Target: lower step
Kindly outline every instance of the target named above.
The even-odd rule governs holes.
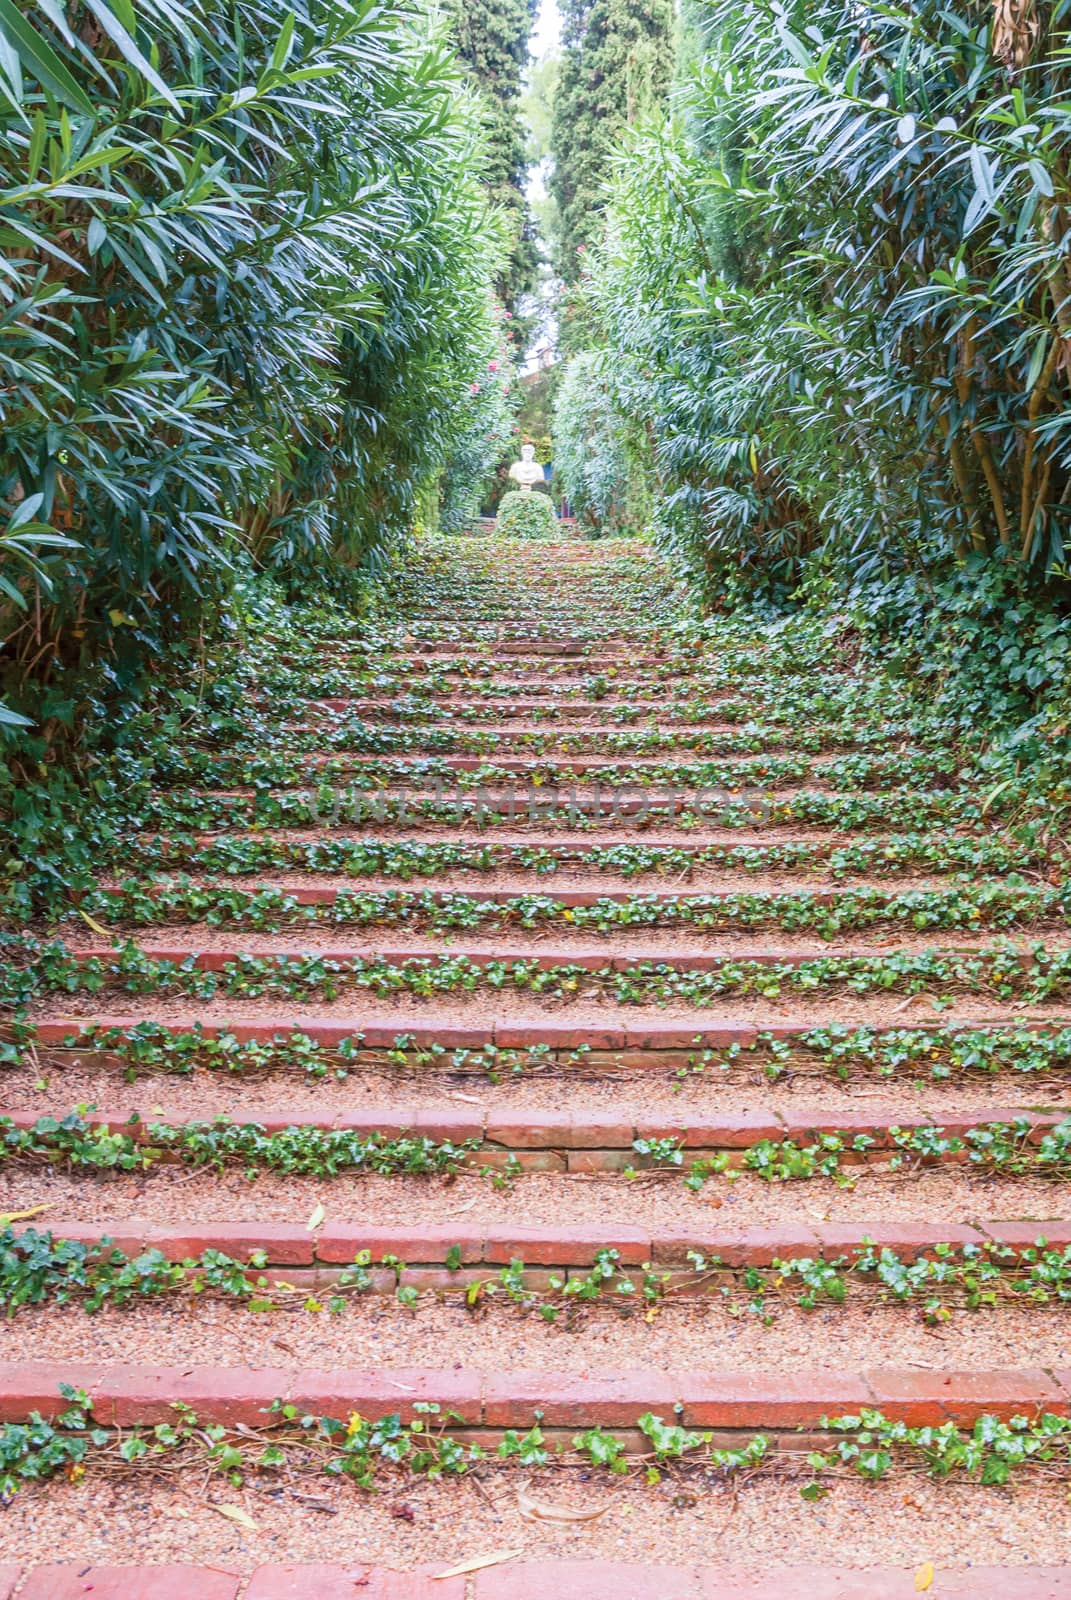
[[[165,1565],[148,1567],[90,1566],[79,1563],[34,1568],[23,1576],[18,1567],[0,1567],[0,1600],[59,1600],[81,1600],[89,1592],[94,1600],[356,1600],[479,1600],[727,1600],[912,1600],[925,1587],[934,1600],[1070,1600],[1071,1567],[1033,1567],[941,1569],[931,1576],[927,1568],[781,1567],[756,1576],[725,1567],[646,1565],[598,1560],[534,1562],[513,1558],[503,1550],[491,1566],[451,1576],[448,1562],[406,1572],[353,1564],[283,1564],[258,1567],[249,1578],[221,1566]]]
[[[539,1419],[548,1444],[567,1446],[575,1429],[601,1427],[632,1432],[645,1412],[737,1442],[742,1431],[780,1434],[779,1447],[798,1451],[821,1429],[823,1420],[873,1410],[907,1426],[972,1425],[982,1416],[1071,1415],[1071,1370],[1031,1368],[968,1372],[880,1367],[857,1373],[806,1368],[793,1373],[717,1371],[661,1374],[645,1369],[611,1371],[596,1381],[540,1370],[487,1373],[470,1369],[394,1368],[320,1370],[202,1366],[177,1367],[38,1361],[0,1363],[0,1422],[24,1422],[35,1411],[53,1419],[67,1408],[60,1385],[86,1392],[99,1426],[154,1425],[174,1419],[176,1402],[191,1408],[203,1424],[264,1426],[278,1401],[300,1412],[344,1420],[356,1412],[368,1420],[398,1414],[408,1423],[433,1403],[452,1416],[450,1431],[468,1442],[497,1443],[503,1429],[529,1429]]]

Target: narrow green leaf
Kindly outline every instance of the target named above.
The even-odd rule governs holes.
[[[31,183],[35,181],[40,167],[47,139],[47,130],[43,111],[39,108],[35,114],[27,158],[27,176]]]
[[[183,116],[181,104],[141,51],[132,35],[124,28],[105,0],[85,0],[86,4],[100,22],[105,31],[120,50],[125,60],[141,74],[173,108],[177,115]]]
[[[18,10],[12,0],[0,0],[0,29],[15,48],[24,66],[36,76],[44,89],[66,104],[91,118],[96,115],[94,106],[72,75],[60,57]]]
[[[272,68],[278,71],[282,69],[288,59],[293,38],[295,25],[295,18],[292,11],[286,18],[283,24],[272,55],[271,64]]]

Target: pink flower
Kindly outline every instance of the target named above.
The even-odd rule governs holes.
[[[478,382],[474,382],[471,386],[471,392],[474,394],[478,394],[480,391],[480,386]]]
[[[492,360],[488,362],[488,370],[495,373],[499,368],[500,363],[496,360]]]

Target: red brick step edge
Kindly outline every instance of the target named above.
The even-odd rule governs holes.
[[[615,1249],[624,1268],[649,1263],[655,1268],[684,1264],[692,1249],[729,1267],[763,1266],[794,1257],[854,1257],[868,1248],[889,1249],[908,1259],[932,1255],[940,1245],[983,1248],[989,1243],[1019,1253],[1044,1242],[1055,1251],[1071,1248],[1071,1220],[922,1224],[912,1222],[759,1226],[735,1229],[698,1226],[654,1232],[626,1225],[524,1226],[491,1227],[469,1223],[397,1225],[374,1223],[327,1222],[313,1232],[300,1225],[236,1222],[199,1222],[156,1226],[125,1218],[113,1225],[42,1218],[28,1225],[58,1238],[94,1246],[104,1235],[129,1256],[154,1248],[173,1261],[195,1258],[212,1249],[244,1261],[252,1251],[262,1251],[271,1267],[345,1267],[363,1250],[369,1250],[374,1262],[391,1255],[410,1265],[444,1266],[447,1253],[455,1248],[462,1267],[498,1267],[518,1258],[530,1266],[589,1267],[597,1250]]]
[[[914,1568],[849,1569],[826,1567],[783,1567],[754,1577],[726,1567],[651,1566],[611,1561],[590,1560],[549,1562],[508,1561],[468,1577],[438,1578],[448,1565],[403,1572],[360,1565],[274,1565],[258,1567],[249,1578],[221,1566],[165,1565],[150,1567],[55,1565],[31,1569],[21,1581],[18,1567],[0,1567],[0,1600],[49,1600],[127,1600],[353,1600],[357,1594],[367,1600],[553,1600],[723,1600],[915,1600]],[[937,1570],[930,1594],[940,1600],[1071,1600],[1071,1567],[972,1568],[964,1570]]]
[[[567,1373],[517,1369],[508,1373],[446,1368],[337,1369],[245,1368],[192,1364],[184,1367],[43,1361],[0,1363],[0,1421],[24,1421],[33,1410],[53,1418],[67,1407],[59,1386],[66,1383],[88,1393],[96,1421],[103,1426],[151,1425],[171,1419],[176,1402],[190,1407],[205,1422],[264,1426],[277,1399],[293,1405],[302,1413],[344,1418],[356,1410],[369,1419],[397,1413],[411,1421],[418,1403],[436,1403],[459,1419],[453,1425],[463,1438],[497,1441],[497,1429],[530,1427],[538,1416],[547,1435],[595,1426],[631,1429],[644,1411],[674,1417],[685,1426],[724,1432],[818,1429],[821,1419],[875,1409],[910,1426],[935,1426],[949,1421],[971,1427],[982,1416],[1071,1414],[1071,1369],[1029,1368],[964,1372],[876,1367],[857,1373],[815,1369],[781,1373],[745,1371],[658,1373],[643,1369],[610,1371],[598,1378],[581,1379]],[[799,1439],[790,1432],[781,1441],[786,1449],[799,1448]]]
[[[1067,1111],[1043,1112],[1021,1107],[986,1108],[984,1113],[911,1114],[896,1119],[850,1110],[808,1116],[802,1111],[790,1118],[775,1110],[716,1117],[697,1112],[686,1121],[637,1123],[585,1111],[559,1112],[528,1110],[511,1115],[494,1107],[468,1109],[397,1104],[374,1105],[334,1114],[290,1110],[271,1103],[251,1106],[239,1121],[256,1125],[271,1136],[291,1128],[316,1129],[391,1139],[410,1135],[439,1141],[474,1142],[462,1159],[464,1165],[502,1167],[514,1161],[523,1171],[609,1173],[645,1165],[645,1158],[634,1150],[634,1140],[676,1140],[690,1158],[728,1153],[731,1161],[763,1140],[790,1141],[807,1146],[824,1135],[841,1133],[849,1140],[862,1136],[871,1141],[862,1152],[846,1151],[845,1160],[880,1160],[899,1148],[892,1131],[939,1127],[950,1138],[985,1123],[1026,1124],[1025,1143],[1035,1145],[1067,1119]],[[90,1126],[126,1133],[146,1145],[153,1144],[152,1125],[168,1119],[129,1111],[88,1111],[84,1118]],[[5,1114],[15,1128],[31,1129],[40,1118],[39,1111],[17,1109]],[[960,1162],[961,1153],[933,1158],[942,1162]]]

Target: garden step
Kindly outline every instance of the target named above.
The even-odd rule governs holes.
[[[282,826],[202,829],[194,833],[145,831],[130,848],[126,867],[177,873],[192,866],[202,875],[229,880],[284,870],[335,878],[363,886],[376,879],[391,887],[495,883],[512,876],[526,888],[554,894],[562,882],[585,888],[605,884],[639,895],[653,888],[694,889],[720,877],[735,888],[774,879],[796,887],[822,886],[844,891],[868,882],[898,893],[910,877],[947,887],[949,877],[985,874],[994,881],[1047,864],[1045,852],[996,839],[987,842],[951,829],[936,833],[874,835],[853,843],[836,834],[813,831],[805,842],[791,829],[645,828],[641,834],[515,834],[503,823],[492,831],[438,824],[419,829],[396,825],[389,832]],[[1054,872],[1041,883],[1058,881]]]
[[[892,946],[887,931],[881,938],[847,944],[803,937],[773,948],[759,930],[751,935],[691,936],[646,945],[636,942],[651,929],[614,929],[613,939],[594,943],[591,937],[564,938],[556,929],[554,940],[533,938],[522,929],[481,939],[470,935],[459,945],[456,936],[445,943],[404,938],[391,929],[389,943],[374,937],[342,946],[318,943],[313,932],[298,945],[258,929],[243,931],[240,943],[233,930],[198,929],[202,942],[166,945],[139,942],[140,953],[152,961],[189,962],[200,970],[219,971],[248,959],[300,962],[303,958],[357,967],[370,962],[437,964],[447,957],[479,967],[517,962],[538,971],[572,967],[577,971],[627,973],[649,966],[682,973],[716,972],[745,962],[758,968],[793,968],[816,961],[831,965],[877,958],[904,948],[903,940]],[[941,938],[942,929],[928,935],[913,935],[910,945],[931,955],[974,957],[982,947],[998,949],[1009,966],[1030,964],[1033,955],[1025,939],[986,939],[984,935]],[[72,953],[82,965],[94,961],[121,973],[121,949],[73,946]],[[1047,940],[1047,949],[1055,955],[1069,949],[1069,936]],[[710,1025],[697,1015],[696,1031]]]
[[[597,719],[594,725],[611,731],[654,721],[664,727],[720,728],[726,724],[682,714],[677,699],[628,699],[628,720],[611,714],[615,707],[604,698],[589,700],[561,697],[560,692],[552,696],[482,696],[474,701],[471,696],[452,694],[421,694],[409,689],[404,695],[321,697],[309,701],[309,711],[356,715],[382,721],[394,721],[401,715],[408,717],[430,705],[467,723],[470,719],[480,721],[493,717],[497,721],[508,721],[514,716],[539,716],[538,727],[547,728],[558,722],[575,722],[585,719]],[[701,700],[714,708],[719,700],[735,698],[726,692],[704,693]],[[756,709],[756,719],[770,711],[769,705]]]
[[[604,1053],[628,1050],[642,1059],[647,1053],[755,1050],[763,1037],[793,1044],[815,1026],[812,1021],[773,1015],[767,1023],[721,1021],[712,1027],[709,1018],[697,1017],[695,1027],[655,1019],[638,1026],[615,1026],[606,1022],[565,1022],[554,1020],[507,1021],[463,1024],[433,1023],[400,1016],[393,1022],[366,1024],[310,1018],[301,1031],[326,1048],[357,1036],[366,1051],[443,1049],[477,1051],[490,1046],[514,1051],[546,1047],[552,1051]],[[35,1043],[42,1048],[89,1049],[100,1035],[112,1032],[126,1034],[145,1025],[145,1017],[104,1013],[75,1018],[42,1018],[33,1025]],[[197,1031],[209,1040],[225,1033],[238,1041],[269,1043],[296,1028],[293,1015],[280,1013],[276,1021],[229,1018],[215,1022],[198,1013],[185,1020],[170,1017],[156,1025],[162,1034]],[[238,957],[219,952],[197,955],[196,965],[214,971]],[[873,1030],[877,1038],[922,1026],[916,1017]],[[1014,1020],[1015,1030],[1030,1028],[1040,1034],[1056,1031],[1054,1023],[1030,1023],[1018,1015]],[[953,1027],[960,1033],[991,1025],[981,1020],[975,1023],[957,1021]],[[926,1021],[930,1031],[942,1030],[940,1022]],[[183,951],[173,951],[169,959],[184,959]]]
[[[8,1361],[0,1363],[0,1421],[25,1421],[33,1410],[51,1419],[67,1408],[58,1387],[65,1383],[88,1393],[99,1425],[125,1427],[171,1421],[176,1403],[191,1407],[202,1422],[263,1427],[277,1399],[313,1414],[345,1418],[355,1411],[371,1419],[396,1413],[411,1421],[417,1404],[437,1403],[457,1416],[459,1436],[497,1438],[500,1428],[528,1428],[539,1415],[545,1432],[559,1443],[574,1429],[599,1426],[631,1429],[646,1411],[717,1433],[776,1430],[789,1450],[796,1444],[789,1430],[820,1432],[823,1419],[876,1407],[889,1419],[917,1427],[953,1422],[971,1427],[980,1416],[1071,1415],[1071,1370],[1034,1368],[981,1371],[929,1370],[875,1366],[855,1374],[822,1369],[776,1374],[719,1370],[658,1374],[643,1370],[608,1370],[602,1378],[586,1380],[553,1371],[514,1369],[508,1373],[450,1368],[340,1368],[331,1372],[289,1367],[168,1366]]]
[[[830,829],[830,816],[809,814],[816,803],[838,802],[849,818],[847,827],[861,836],[890,831],[882,809],[895,809],[929,831],[947,815],[951,827],[977,822],[970,788],[952,791],[897,787],[866,790],[838,789],[819,783],[752,783],[738,788],[715,784],[675,787],[661,782],[644,785],[642,795],[627,792],[637,784],[565,783],[489,785],[483,782],[465,787],[432,778],[425,784],[402,784],[393,779],[380,787],[343,786],[342,778],[327,782],[334,795],[322,800],[299,779],[261,791],[249,785],[179,785],[159,791],[160,799],[171,805],[217,806],[231,820],[247,823],[276,795],[300,804],[306,813],[297,825],[327,828],[373,824],[389,836],[393,825],[411,826],[420,816],[409,811],[423,802],[439,805],[433,820],[455,822],[459,828],[468,820],[495,829],[497,815],[509,818],[509,825],[546,828],[590,826],[595,840],[601,827],[621,826],[622,818],[633,818],[638,842],[646,825],[672,826],[671,817],[695,814],[700,827],[734,826],[746,814],[752,827],[764,821],[781,829],[790,820],[805,838],[813,828]],[[287,825],[268,814],[262,819],[273,828]],[[207,825],[198,817],[194,826]]]
[[[342,765],[357,771],[370,766],[389,766],[399,769],[420,769],[431,763],[448,772],[475,772],[487,767],[518,776],[539,776],[551,769],[564,773],[585,775],[606,770],[647,772],[678,768],[689,771],[700,765],[714,765],[716,761],[670,750],[652,754],[621,752],[606,756],[600,754],[532,755],[459,754],[412,751],[378,753],[337,749],[323,754],[303,753],[297,758],[310,768],[331,764]],[[739,753],[717,759],[716,764],[730,772],[761,760],[761,753]],[[784,753],[786,758],[810,762],[816,774],[822,770],[821,758],[789,748]],[[251,753],[247,759],[252,762],[265,753]]]
[[[559,647],[535,648],[519,639],[511,649],[481,644],[477,641],[429,642],[425,648],[407,649],[399,644],[383,649],[362,648],[348,641],[326,640],[315,647],[315,653],[324,657],[330,664],[382,673],[397,671],[414,675],[426,668],[489,676],[492,668],[504,663],[506,671],[527,670],[553,675],[560,673],[628,670],[650,666],[671,666],[683,675],[696,670],[694,658],[640,648],[631,650],[624,646],[617,650],[579,648],[567,651]],[[304,666],[309,659],[304,653],[299,657],[283,651],[278,658],[283,664],[297,660]]]
[[[635,1141],[662,1142],[681,1148],[684,1172],[693,1160],[725,1155],[733,1166],[753,1147],[770,1141],[809,1146],[827,1136],[841,1135],[847,1147],[859,1138],[867,1141],[861,1149],[846,1148],[840,1160],[849,1165],[879,1161],[901,1148],[895,1135],[929,1131],[947,1138],[961,1138],[980,1126],[1015,1124],[1023,1130],[1016,1140],[1021,1147],[1038,1146],[1046,1134],[1068,1121],[1068,1110],[1014,1106],[969,1110],[894,1113],[878,1106],[867,1112],[850,1109],[811,1113],[764,1103],[762,1110],[714,1116],[697,1109],[685,1118],[630,1118],[626,1106],[615,1116],[587,1110],[507,1112],[493,1106],[473,1108],[446,1102],[436,1105],[366,1105],[329,1115],[268,1103],[251,1107],[232,1122],[275,1136],[289,1129],[341,1133],[391,1140],[412,1137],[472,1146],[459,1159],[459,1165],[564,1174],[611,1174],[654,1166],[671,1173],[677,1170],[669,1154],[657,1148],[648,1156],[636,1150]],[[127,1134],[146,1146],[154,1146],[153,1124],[167,1120],[141,1108],[122,1111],[94,1108],[83,1113],[89,1126]],[[32,1129],[43,1116],[39,1110],[13,1109],[6,1118],[15,1129]],[[925,1159],[931,1164],[962,1163],[966,1153],[943,1152]],[[65,1104],[44,1115],[63,1117],[69,1109]]]
[[[827,1260],[853,1259],[868,1250],[891,1250],[904,1261],[995,1246],[1015,1257],[1040,1245],[1059,1251],[1071,1249],[1071,1219],[1034,1222],[985,1220],[972,1225],[911,1222],[791,1223],[725,1229],[714,1220],[687,1228],[646,1228],[627,1224],[495,1225],[472,1220],[472,1213],[455,1222],[410,1225],[326,1220],[313,1229],[297,1224],[228,1221],[155,1224],[131,1216],[100,1224],[69,1221],[51,1214],[17,1225],[17,1231],[31,1229],[92,1247],[104,1237],[130,1257],[151,1249],[178,1263],[214,1249],[244,1263],[254,1251],[263,1253],[268,1267],[339,1267],[351,1264],[362,1250],[370,1252],[373,1263],[391,1255],[407,1265],[406,1282],[422,1267],[436,1268],[435,1283],[441,1288],[448,1255],[457,1262],[458,1284],[465,1282],[462,1268],[501,1267],[517,1259],[532,1267],[589,1269],[598,1251],[614,1250],[622,1267],[649,1265],[658,1269],[687,1266],[691,1250],[730,1269],[771,1266],[774,1262],[805,1258]]]
[[[439,773],[475,773],[487,769],[496,775],[487,782],[497,781],[498,774],[556,781],[610,774],[656,775],[661,783],[672,783],[674,772],[691,773],[710,767],[725,775],[717,782],[702,782],[701,788],[733,788],[739,780],[752,787],[779,788],[809,775],[817,784],[842,756],[832,751],[814,753],[789,745],[752,752],[734,752],[724,756],[698,755],[672,748],[654,754],[622,752],[559,755],[551,754],[458,754],[430,751],[371,752],[341,748],[322,753],[296,752],[292,760],[311,772],[323,767],[360,774],[364,768],[388,768],[392,778],[411,772],[432,782],[436,773],[426,771],[430,765]],[[779,761],[799,763],[794,773],[763,772],[761,765],[768,757],[773,764]],[[270,752],[258,751],[238,759],[246,765],[270,758]],[[874,784],[882,782],[880,764],[890,754],[876,751]],[[942,776],[942,792],[954,790],[954,775]]]
[[[181,874],[165,870],[158,880],[142,884],[141,893],[149,899],[161,899],[173,888],[189,887],[206,892],[222,888],[230,905],[265,894],[283,896],[300,906],[333,906],[339,902],[367,896],[386,896],[402,910],[416,910],[421,904],[450,905],[462,900],[489,906],[509,906],[520,901],[534,916],[540,904],[570,910],[603,906],[625,908],[638,906],[671,909],[695,905],[713,915],[721,904],[731,908],[741,900],[772,906],[851,904],[863,898],[876,903],[895,903],[904,897],[919,894],[962,895],[965,904],[983,888],[1011,899],[1045,892],[1050,886],[1010,884],[997,875],[973,876],[969,887],[944,885],[934,878],[922,875],[890,883],[860,874],[847,884],[833,883],[816,874],[807,881],[776,879],[773,885],[752,874],[727,881],[728,875],[722,868],[711,885],[639,886],[626,881],[589,886],[570,885],[568,871],[533,882],[524,880],[486,885],[479,880],[443,885],[439,881],[447,872],[413,882],[374,878],[355,880],[342,873],[307,871],[295,882],[262,877],[254,884],[235,884],[233,875],[218,872]],[[729,908],[725,926],[735,928],[748,925]],[[100,885],[102,893],[119,892],[115,880]],[[615,930],[629,928],[628,921],[614,922]],[[643,927],[643,918],[637,915],[632,927]],[[387,909],[375,925],[386,925]]]

